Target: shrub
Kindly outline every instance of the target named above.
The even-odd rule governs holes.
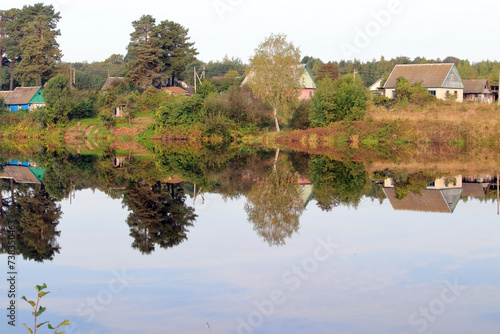
[[[323,79],[318,83],[318,87],[313,98],[309,117],[312,126],[326,126],[330,123],[346,119],[351,120],[359,120],[363,118],[366,111],[367,101],[369,97],[369,91],[364,87],[362,82],[359,78],[355,78],[351,75],[347,75],[333,82],[331,79]]]
[[[295,129],[308,129],[310,125],[311,122],[309,118],[309,111],[311,107],[311,100],[302,100],[304,101],[300,101],[299,107],[296,109],[289,123],[290,128]]]
[[[203,122],[205,114],[205,111],[202,107],[203,100],[198,96],[185,97],[176,97],[162,104],[158,109],[155,116],[155,119],[158,124],[165,125],[190,125]]]
[[[213,83],[211,81],[205,80],[202,84],[197,87],[197,89],[196,94],[200,96],[201,98],[205,98],[207,96],[212,93],[217,93],[217,89]]]
[[[430,102],[435,101],[436,98],[428,92],[426,88],[422,87],[420,83],[417,83],[411,86],[407,79],[403,77],[399,77],[397,80],[395,92],[395,100],[401,107],[406,107],[408,103],[414,104],[422,106]]]

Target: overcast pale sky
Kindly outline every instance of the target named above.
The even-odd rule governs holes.
[[[198,58],[204,61],[221,60],[224,56],[235,57],[247,62],[260,42],[272,33],[284,33],[301,51],[303,56],[309,55],[327,61],[335,61],[353,59],[368,60],[401,56],[434,58],[452,56],[473,61],[500,59],[500,45],[495,41],[500,33],[500,2],[496,0],[463,1],[459,0],[351,0],[347,1],[315,0],[306,1],[290,0],[200,0],[182,1],[160,0],[59,0],[35,1],[17,0],[9,3],[10,8],[41,2],[53,5],[61,14],[62,18],[58,26],[62,34],[58,40],[64,55],[63,61],[102,61],[114,53],[125,54],[132,30],[131,22],[138,19],[144,14],[151,14],[157,21],[168,20],[177,22],[189,29],[189,35],[199,53]]]

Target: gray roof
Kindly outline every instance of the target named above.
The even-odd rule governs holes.
[[[407,79],[412,86],[417,83],[421,83],[422,87],[431,88],[436,88],[443,87],[450,73],[454,67],[454,63],[441,63],[439,64],[416,64],[396,65],[384,86],[384,88],[395,88],[398,77],[403,77]]]
[[[39,90],[42,87],[38,86],[34,86],[36,87],[16,87],[14,91],[11,92],[5,100],[4,103],[7,105],[19,105],[28,104],[29,102],[33,97]]]
[[[124,77],[108,77],[101,90],[105,90],[109,87],[121,84],[121,83],[126,84],[126,81]]]
[[[474,80],[463,80],[464,86],[464,94],[492,94],[492,92],[490,88],[490,86],[487,79],[476,79]]]

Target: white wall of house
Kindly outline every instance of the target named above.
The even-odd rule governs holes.
[[[457,97],[455,101],[458,102],[463,102],[463,89],[455,88],[444,88],[430,89],[429,87],[428,91],[435,90],[436,92],[436,96],[437,98],[442,100],[446,100],[446,94],[448,93],[452,95],[456,94]]]
[[[456,91],[457,95],[456,102],[463,102],[463,89],[451,88],[429,88],[426,90],[430,91],[434,91],[435,93],[436,98],[443,100],[446,100],[446,94],[448,93],[453,95]],[[385,96],[392,99],[394,96],[395,89],[385,89]]]

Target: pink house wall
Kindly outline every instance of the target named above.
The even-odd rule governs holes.
[[[304,88],[302,89],[301,89],[299,97],[300,100],[304,100],[311,99],[311,98],[314,94],[314,90],[316,89],[308,88]]]

